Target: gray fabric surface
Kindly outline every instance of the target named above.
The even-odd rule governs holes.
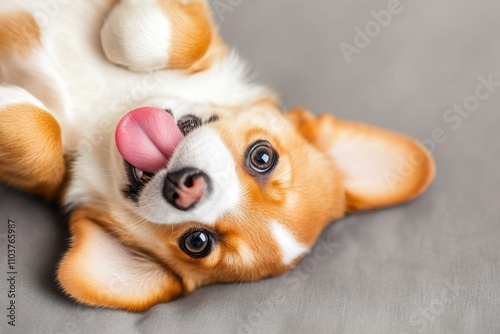
[[[370,123],[404,132],[424,141],[434,153],[438,169],[437,179],[426,194],[414,202],[386,210],[352,215],[329,226],[311,254],[287,275],[251,284],[228,284],[204,288],[182,299],[157,306],[141,315],[79,306],[62,295],[54,282],[54,269],[67,241],[66,228],[56,209],[0,185],[0,333],[232,333],[500,333],[500,130],[500,86],[466,118],[445,120],[447,109],[471,99],[481,76],[500,82],[500,3],[496,0],[401,1],[402,11],[348,63],[339,46],[343,42],[353,44],[355,26],[363,28],[373,18],[369,12],[388,8],[385,0],[334,1],[266,0],[238,1],[221,0],[212,2],[228,4],[232,9],[218,16],[223,36],[253,64],[258,78],[276,88],[287,107],[304,106],[317,113],[332,112],[338,117]],[[7,326],[7,262],[6,229],[8,218],[17,224],[17,327]]]

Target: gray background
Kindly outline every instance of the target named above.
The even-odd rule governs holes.
[[[447,109],[473,95],[480,76],[491,76],[500,83],[500,3],[496,0],[402,0],[402,11],[348,64],[339,46],[343,42],[353,44],[355,26],[362,28],[373,19],[369,11],[387,9],[387,1],[361,0],[312,1],[292,0],[222,0],[211,2],[229,4],[232,10],[216,16],[220,22],[222,34],[254,67],[257,78],[276,88],[287,107],[304,106],[317,113],[330,112],[341,118],[359,120],[404,132],[426,142],[434,153],[438,169],[437,179],[425,195],[412,203],[385,210],[353,215],[329,226],[314,251],[288,275],[251,284],[232,284],[207,287],[175,302],[159,305],[142,314],[82,307],[62,296],[54,282],[54,270],[67,238],[66,228],[56,209],[0,185],[1,281],[0,332],[35,333],[158,332],[213,333],[230,332],[281,333],[500,333],[500,254],[498,237],[500,233],[500,87],[459,125],[442,119]],[[7,218],[17,221],[17,258],[19,270],[17,327],[14,331],[6,326],[6,250],[5,235]],[[429,142],[435,129],[442,129],[446,137],[432,147]]]

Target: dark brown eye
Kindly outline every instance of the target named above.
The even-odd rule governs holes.
[[[248,163],[251,168],[255,171],[259,173],[264,173],[268,172],[273,169],[276,163],[277,159],[277,154],[272,147],[267,141],[259,141],[250,148],[248,155]]]
[[[205,230],[202,229],[198,230],[194,230],[190,231],[183,236],[180,240],[179,245],[182,251],[188,255],[194,258],[202,258],[207,256],[211,252],[212,246],[212,238],[210,233]]]

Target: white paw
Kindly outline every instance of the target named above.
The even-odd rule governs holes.
[[[103,49],[108,59],[115,64],[121,65],[135,71],[149,71],[164,68],[166,67],[169,59],[169,51],[171,43],[171,27],[169,21],[162,10],[157,1],[146,1],[125,1],[117,5],[112,11],[108,17],[101,32],[101,38]]]

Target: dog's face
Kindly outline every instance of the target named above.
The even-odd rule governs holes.
[[[190,292],[199,286],[217,282],[249,281],[280,274],[290,269],[312,246],[326,224],[350,211],[376,208],[402,202],[414,197],[426,188],[435,173],[432,158],[418,143],[399,134],[363,125],[338,121],[330,116],[315,117],[302,109],[282,114],[270,101],[237,108],[227,108],[176,102],[164,105],[137,109],[124,116],[117,127],[115,142],[111,143],[114,187],[110,212],[84,213],[85,219],[92,220],[119,238],[121,243],[109,240],[100,245],[74,247],[61,264],[59,276],[65,290],[82,301],[90,299],[75,292],[78,288],[69,288],[75,278],[65,278],[86,265],[73,259],[88,251],[94,255],[100,246],[102,253],[115,253],[122,257],[120,269],[113,269],[131,275],[127,284],[146,278],[147,284],[139,294],[119,303],[111,296],[98,303],[137,311],[157,302]],[[155,263],[155,267],[131,274],[137,253]],[[167,297],[151,291],[166,272],[169,276]],[[80,240],[90,239],[91,228],[80,228],[73,231]],[[94,291],[102,287],[102,283],[95,281],[90,289]],[[111,273],[108,263],[102,269]],[[147,274],[159,270],[163,275]],[[109,259],[114,266],[117,259]],[[113,252],[114,247],[123,250]],[[125,247],[134,252],[129,254]]]
[[[345,214],[345,197],[342,178],[331,160],[306,140],[289,120],[271,104],[264,103],[236,109],[174,103],[163,109],[140,108],[125,116],[118,127],[116,138],[120,154],[114,157],[121,168],[121,178],[116,182],[134,215],[131,221],[141,220],[157,226],[163,225],[169,228],[158,228],[153,238],[161,239],[168,249],[164,259],[179,271],[189,273],[188,280],[194,279],[196,285],[220,281],[253,280],[284,272],[309,249],[326,223]],[[161,140],[155,137],[157,131],[165,134]],[[154,148],[160,152],[158,157],[152,157]]]

